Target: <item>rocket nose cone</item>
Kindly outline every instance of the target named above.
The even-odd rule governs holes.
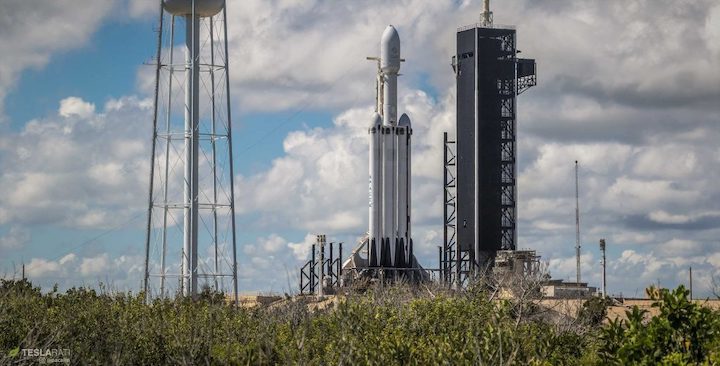
[[[397,73],[400,68],[400,39],[397,30],[390,24],[385,30],[382,36],[381,43],[381,67],[384,72],[389,73]]]
[[[384,31],[382,37],[382,41],[383,45],[391,43],[399,43],[399,35],[396,29],[393,25],[388,25]]]
[[[411,121],[407,114],[403,113],[399,120],[398,125],[398,126],[403,127],[411,127]]]
[[[382,117],[376,112],[375,112],[372,117],[371,120],[371,124],[369,127],[371,128],[380,126],[382,123]]]

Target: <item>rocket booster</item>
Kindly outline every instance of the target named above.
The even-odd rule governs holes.
[[[369,147],[369,241],[369,265],[373,267],[379,265],[379,254],[376,247],[380,242],[382,230],[381,212],[382,208],[382,166],[380,158],[382,155],[382,118],[379,114],[375,113],[371,124],[368,131],[370,136]]]
[[[370,137],[369,190],[369,266],[399,268],[412,266],[412,248],[410,232],[410,137],[412,132],[410,118],[403,113],[399,122],[397,116],[397,78],[401,63],[399,34],[391,24],[383,33],[380,46],[378,98],[378,112],[373,117],[369,132]]]

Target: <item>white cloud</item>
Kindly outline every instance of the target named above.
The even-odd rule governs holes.
[[[688,149],[687,146],[680,144],[672,144],[658,147],[654,146],[649,146],[642,151],[637,158],[634,170],[638,176],[652,177],[663,179],[681,179],[685,177],[691,176],[700,165],[698,159],[696,150]]]
[[[103,254],[95,257],[89,257],[83,258],[79,268],[82,275],[95,275],[104,271],[108,270],[109,259],[107,254]]]
[[[0,224],[62,225],[72,227],[103,227],[127,219],[141,210],[145,203],[149,146],[148,142],[150,113],[147,102],[136,98],[128,98],[108,102],[106,109],[98,113],[94,112],[92,105],[78,98],[69,98],[62,101],[58,114],[68,117],[49,117],[28,122],[20,132],[0,135],[0,182],[8,194],[0,198]]]
[[[4,98],[15,85],[19,77],[25,69],[44,67],[54,53],[79,47],[86,43],[95,30],[112,9],[115,0],[58,0],[37,3],[20,0],[7,0],[2,3],[4,17],[0,17],[0,47],[3,51],[3,61],[0,65],[0,119],[2,119]]]
[[[602,236],[625,251],[611,250],[610,287],[627,293],[659,279],[664,283],[681,283],[683,267],[692,262],[699,279],[717,271],[716,222],[719,198],[720,118],[718,114],[717,21],[720,7],[707,0],[679,2],[670,8],[647,2],[611,5],[599,0],[567,3],[525,1],[493,3],[497,23],[518,24],[518,44],[523,56],[537,58],[541,84],[518,98],[519,230],[521,246],[539,250],[558,276],[574,278],[574,201],[573,160],[580,160],[581,240],[593,244]],[[448,63],[453,52],[455,27],[476,21],[480,4],[411,0],[389,4],[385,1],[351,2],[274,2],[258,1],[228,2],[232,85],[236,110],[330,111],[335,117],[332,126],[300,128],[283,138],[283,154],[272,161],[268,169],[237,176],[237,208],[244,225],[263,233],[242,249],[241,277],[246,286],[263,286],[273,274],[306,258],[317,231],[352,242],[367,229],[367,126],[373,98],[374,65],[363,58],[377,54],[379,36],[388,22],[397,25],[403,42],[404,64],[400,81],[401,111],[407,111],[413,120],[413,212],[416,247],[427,263],[433,263],[441,229],[442,131],[452,131],[455,120],[454,77]],[[100,110],[80,99],[66,99],[61,117],[29,121],[21,132],[0,136],[0,182],[10,194],[0,197],[0,224],[23,225],[101,226],[145,205],[147,168],[150,99],[127,97],[108,101]],[[583,245],[584,277],[597,282],[596,246]],[[131,0],[129,12],[133,17],[154,13],[157,5]],[[152,72],[138,76],[143,92],[152,90]],[[0,90],[15,81],[1,78],[8,66],[0,66]],[[30,51],[41,56],[34,65],[43,65],[51,51]],[[45,262],[40,267],[58,271],[59,262]],[[55,47],[40,43],[43,50]]]
[[[706,42],[711,49],[714,53],[716,55],[720,56],[720,27],[717,25],[720,24],[720,5],[716,4],[708,13],[704,26],[704,35]]]
[[[307,234],[304,239],[300,242],[296,243],[288,243],[287,245],[292,251],[296,259],[301,260],[307,258],[311,251],[312,245],[316,243],[316,235],[311,234]]]
[[[708,255],[707,262],[709,263],[717,270],[715,271],[720,271],[720,252],[716,252],[709,256]]]
[[[656,240],[656,236],[652,233],[646,232],[631,232],[627,230],[623,231],[613,235],[611,240],[615,243],[622,244],[629,244],[627,243],[636,244],[644,244],[652,242]]]
[[[611,262],[608,269],[608,273],[610,278],[609,282],[616,288],[628,288],[628,284],[637,286],[636,291],[640,291],[639,296],[643,295],[643,290],[651,285],[656,285],[659,281],[661,286],[667,286],[678,281],[677,275],[679,268],[670,261],[666,259],[656,256],[654,252],[650,252],[644,253],[633,250],[625,250],[617,261]],[[622,279],[634,279],[629,281]]]
[[[0,248],[5,249],[17,249],[22,247],[27,244],[30,240],[31,236],[30,232],[24,228],[19,226],[11,226],[7,232],[4,235],[0,236]]]
[[[157,1],[143,0],[129,0],[129,13],[131,17],[139,18],[157,14],[159,10],[159,5]]]
[[[63,117],[69,117],[76,116],[80,118],[86,119],[94,115],[95,111],[95,105],[84,101],[80,98],[76,97],[68,97],[60,101],[59,115]]]
[[[281,236],[277,234],[273,233],[266,237],[259,237],[256,243],[252,244],[247,244],[243,246],[243,252],[248,255],[255,256],[261,256],[265,254],[269,254],[276,253],[281,250],[285,248],[288,242]]]
[[[684,206],[691,202],[696,202],[703,196],[698,191],[682,187],[681,184],[666,180],[653,180],[649,181],[627,177],[619,177],[613,185],[608,188],[603,204],[606,208],[622,210],[627,213],[645,213],[659,206],[678,204]]]
[[[571,257],[555,258],[549,259],[548,270],[553,277],[568,280],[574,282],[576,279],[576,256]],[[581,269],[582,273],[581,280],[588,283],[588,274],[593,279],[597,277],[592,269],[593,267],[594,269],[596,260],[593,254],[588,252],[581,254]]]
[[[40,286],[44,289],[48,289],[57,283],[61,291],[70,287],[85,286],[96,287],[100,282],[104,283],[106,289],[113,291],[137,291],[141,283],[144,270],[142,256],[138,255],[119,255],[113,256],[108,253],[102,253],[94,255],[81,255],[74,253],[68,253],[57,259],[50,259],[39,257],[32,258],[30,262],[25,265],[26,277],[35,284]],[[14,274],[4,274],[10,277]],[[18,278],[19,273],[13,275]]]
[[[49,277],[65,275],[67,271],[66,266],[72,265],[76,262],[77,256],[71,252],[58,260],[49,260],[42,258],[32,258],[30,262],[26,267],[26,270],[29,278],[33,279],[37,277]]]
[[[94,180],[101,184],[113,186],[113,185],[117,186],[123,182],[124,167],[121,161],[113,161],[111,162],[98,164],[89,168],[89,176]]]
[[[658,245],[657,248],[657,252],[668,259],[676,257],[692,257],[692,256],[705,254],[705,248],[700,242],[693,240],[674,238]]]
[[[240,176],[237,180],[237,207],[245,214],[257,215],[257,219],[252,221],[252,227],[263,227],[269,230],[279,226],[302,231],[328,234],[334,240],[352,244],[367,231],[367,169],[368,164],[367,141],[367,128],[373,109],[367,107],[347,109],[336,117],[331,127],[307,129],[289,133],[283,143],[285,154],[273,161],[269,169],[250,176]],[[423,92],[415,90],[400,91],[400,112],[408,112],[413,122],[413,226],[415,253],[435,259],[436,247],[442,239],[436,235],[442,218],[440,208],[442,196],[441,184],[442,146],[441,131],[451,125],[454,101],[452,97],[437,102]],[[298,259],[305,259],[315,238],[309,233],[302,242],[288,244]],[[352,249],[346,244],[345,250]]]
[[[686,215],[671,214],[664,211],[660,210],[658,211],[654,211],[650,212],[649,217],[652,220],[660,223],[673,224],[678,224],[687,223],[691,218]]]
[[[392,24],[398,27],[403,44],[403,54],[409,61],[403,65],[403,73],[412,77],[400,82],[414,87],[425,81],[420,71],[443,89],[449,88],[453,79],[448,64],[453,47],[449,40],[453,40],[457,17],[466,18],[462,22],[474,21],[475,17],[458,9],[458,5],[448,2],[425,0],[413,0],[398,2],[375,0],[360,3],[336,1],[270,2],[259,0],[228,2],[229,55],[231,64],[243,66],[234,68],[231,74],[232,91],[241,111],[270,111],[304,109],[346,108],[366,104],[374,99],[368,92],[374,88],[375,64],[366,60],[366,56],[376,56],[379,52],[380,35],[387,25]],[[149,94],[152,90],[152,73],[147,70],[140,70],[138,84]],[[130,8],[141,8],[134,5],[134,0]],[[156,10],[147,9],[148,14]]]
[[[347,107],[370,101],[372,97],[365,92],[372,89],[373,64],[364,59],[378,53],[379,34],[388,23],[399,28],[404,56],[409,61],[402,66],[410,87],[416,87],[425,80],[419,74],[424,73],[436,89],[444,90],[454,83],[448,64],[453,51],[456,27],[477,22],[481,2],[444,2],[429,0],[410,0],[390,3],[378,0],[357,3],[337,1],[272,2],[253,0],[228,3],[230,58],[242,66],[231,74],[237,97],[243,110],[281,110],[299,108]],[[561,110],[546,108],[548,114],[557,120],[558,114],[577,121],[601,115],[615,119],[624,113],[624,109],[603,103],[608,98],[619,104],[699,102],[708,105],[718,93],[716,86],[720,78],[715,71],[716,10],[709,1],[682,1],[675,7],[665,7],[650,3],[609,7],[601,0],[559,6],[544,2],[522,1],[493,3],[497,23],[518,24],[520,47],[528,57],[537,57],[540,62],[543,88],[550,92],[567,87],[569,94],[590,95],[599,100],[576,108],[565,104]],[[133,0],[130,9],[143,9],[147,14],[156,10]],[[693,45],[694,57],[688,58],[684,53],[686,45]],[[672,20],[671,26],[658,19]]]

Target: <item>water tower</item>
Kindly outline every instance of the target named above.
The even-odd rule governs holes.
[[[146,295],[180,294],[194,297],[200,287],[207,286],[237,295],[237,272],[234,205],[232,143],[227,44],[227,16],[224,0],[161,0],[160,8],[156,62],[156,75],[147,231],[144,287]]]

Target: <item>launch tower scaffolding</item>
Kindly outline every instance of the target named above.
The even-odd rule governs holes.
[[[468,251],[460,251],[457,242],[457,229],[456,225],[457,211],[457,181],[456,176],[457,172],[456,141],[449,140],[447,132],[444,132],[444,161],[443,180],[444,184],[443,199],[443,218],[444,222],[443,239],[444,237],[440,260],[440,280],[443,282],[456,288],[460,288],[465,284],[470,272],[470,257]]]
[[[318,235],[317,243],[312,245],[311,259],[304,264],[300,270],[299,288],[301,294],[314,294],[323,295],[322,291],[324,287],[329,287],[335,289],[341,287],[342,265],[342,242],[338,243],[338,250],[337,257],[334,256],[334,243],[330,242],[328,247],[325,242],[325,235]],[[327,246],[329,249],[329,257],[325,256]],[[323,279],[327,279],[327,283],[323,283]]]
[[[455,173],[451,181],[454,196],[450,202],[447,197],[449,182],[445,181],[446,207],[451,203],[453,215],[446,216],[445,225],[453,234],[444,241],[448,255],[455,258],[457,278],[454,283],[463,284],[463,264],[467,261],[473,274],[492,265],[497,252],[503,250],[515,250],[517,243],[517,205],[516,96],[536,84],[535,59],[517,59],[516,32],[512,27],[491,25],[486,22],[459,28],[457,34],[457,52],[452,61],[457,83],[457,109],[456,140],[453,144],[455,154],[451,157],[451,166],[446,157],[446,174],[449,166],[453,167]],[[451,266],[449,259],[444,265]]]

